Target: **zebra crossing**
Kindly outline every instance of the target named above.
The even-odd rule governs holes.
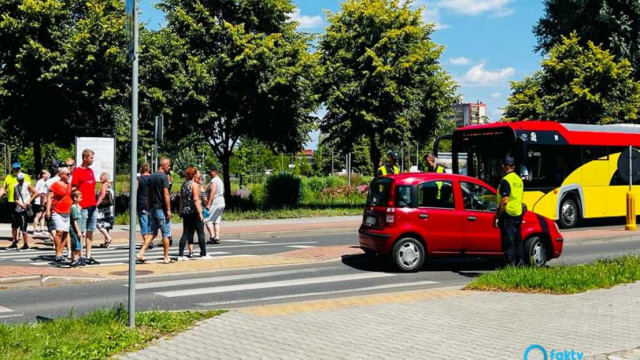
[[[270,247],[279,246],[296,250],[300,246],[313,247],[312,242],[271,242],[260,240],[252,240],[226,239],[219,245],[207,245],[207,254],[215,258],[243,257],[256,256],[250,253],[252,249],[259,247]],[[55,258],[53,248],[46,245],[37,245],[28,250],[0,250],[0,262],[11,262],[18,265],[68,267],[70,263],[68,259],[61,263],[54,263]],[[94,245],[90,254],[101,264],[91,266],[107,266],[128,263],[129,259],[129,245],[113,245],[108,248],[101,248]],[[144,255],[148,263],[158,263],[163,261],[163,251],[162,246],[156,246],[152,249],[148,249]],[[176,259],[178,255],[178,243],[174,240],[174,246],[169,249],[170,257]],[[198,244],[194,244],[194,253],[199,254]],[[196,260],[200,257],[196,255],[190,259]],[[185,249],[185,255],[189,251]],[[68,255],[66,249],[64,254]]]
[[[209,307],[239,305],[250,303],[262,303],[270,301],[285,301],[291,299],[323,297],[336,295],[355,294],[407,288],[408,289],[422,288],[426,286],[436,286],[439,282],[404,274],[353,271],[344,267],[320,267],[316,268],[302,268],[279,270],[256,269],[249,272],[227,274],[220,272],[200,277],[181,279],[147,279],[143,282],[136,284],[136,290],[143,295],[166,301],[188,301],[199,307]]]

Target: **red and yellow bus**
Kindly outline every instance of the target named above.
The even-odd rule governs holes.
[[[497,123],[459,128],[452,135],[452,169],[454,173],[460,173],[479,178],[496,187],[501,179],[500,160],[509,153],[516,161],[516,171],[522,176],[525,187],[524,200],[529,210],[558,221],[559,225],[565,228],[575,227],[582,219],[626,216],[626,195],[629,185],[618,173],[618,159],[622,151],[630,145],[640,146],[640,125],[599,125],[565,124],[548,121],[523,121],[510,123]],[[633,188],[636,198],[640,200],[640,185]],[[636,204],[636,211],[640,212],[640,204]],[[465,164],[467,168],[461,168],[460,164]],[[457,161],[466,157],[466,161]]]

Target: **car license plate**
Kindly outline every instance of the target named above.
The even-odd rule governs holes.
[[[365,220],[366,225],[371,226],[372,226],[376,225],[377,221],[377,218],[373,216],[367,216],[366,221]]]

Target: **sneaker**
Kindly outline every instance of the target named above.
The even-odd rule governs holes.
[[[16,250],[18,249],[17,242],[13,242],[10,246],[5,249],[9,250]]]
[[[154,248],[156,246],[152,243],[154,242],[150,242],[148,248],[149,250],[150,248],[150,250]]]
[[[188,257],[184,256],[178,256],[177,259],[178,262],[189,261],[190,259]]]
[[[64,261],[64,257],[62,256],[56,256],[55,261],[57,263],[63,262]]]
[[[75,268],[76,267],[81,266],[80,261],[78,260],[74,260],[76,261],[72,261],[70,265],[71,268]]]
[[[191,259],[192,258],[194,257],[193,253],[189,253],[187,257]]]
[[[214,258],[210,255],[205,255],[203,256],[202,256],[199,258],[205,260],[212,259]]]
[[[99,262],[92,257],[91,257],[87,259],[86,262],[89,265],[98,265],[101,263]]]
[[[87,265],[86,260],[86,258],[82,257],[80,257],[78,261],[80,266],[85,266]]]
[[[28,250],[30,249],[29,245],[25,244],[19,249],[22,250]]]

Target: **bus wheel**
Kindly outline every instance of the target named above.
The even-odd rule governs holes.
[[[578,223],[580,215],[578,206],[576,202],[573,198],[566,198],[561,202],[559,221],[561,227],[566,229],[575,227]]]

